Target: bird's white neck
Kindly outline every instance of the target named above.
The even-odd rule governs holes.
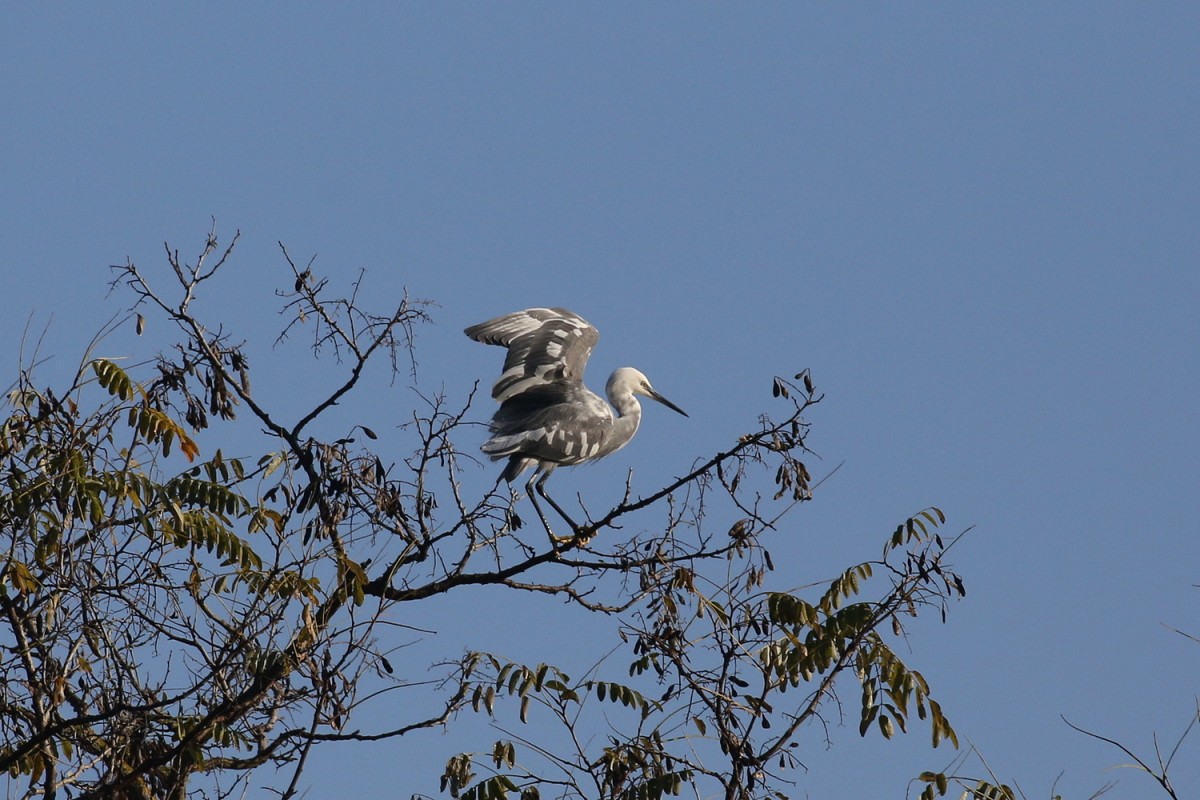
[[[610,402],[616,409],[620,418],[631,418],[635,420],[634,425],[636,426],[642,412],[641,404],[632,393],[625,392],[610,394],[609,398]]]
[[[609,401],[616,409],[617,415],[613,422],[611,434],[605,440],[597,457],[609,454],[621,448],[631,440],[639,427],[642,411],[641,406],[637,399],[629,391],[620,393],[609,393]]]

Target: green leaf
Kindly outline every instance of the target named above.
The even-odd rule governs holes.
[[[879,728],[884,737],[888,739],[891,739],[894,733],[894,729],[892,721],[890,717],[881,714],[878,719]]]
[[[112,395],[124,401],[132,399],[135,391],[135,385],[125,372],[114,363],[105,359],[98,359],[92,362],[92,367],[101,386]]]

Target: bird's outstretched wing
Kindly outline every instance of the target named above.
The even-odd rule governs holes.
[[[599,332],[581,317],[563,308],[533,308],[509,314],[466,328],[464,332],[470,338],[482,343],[502,346],[508,349],[503,371],[493,388],[492,395],[500,403],[531,388],[560,381],[577,382],[582,380],[587,361],[599,337]]]

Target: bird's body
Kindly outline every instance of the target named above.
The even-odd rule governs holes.
[[[478,342],[503,346],[508,350],[503,372],[493,388],[492,396],[502,404],[490,424],[492,436],[480,449],[494,460],[509,459],[502,477],[510,483],[529,467],[537,467],[527,486],[543,497],[574,527],[574,523],[544,491],[543,484],[555,467],[577,465],[606,456],[626,445],[640,427],[641,407],[635,395],[648,396],[687,416],[684,412],[655,391],[644,374],[627,366],[613,372],[605,391],[615,410],[581,382],[587,361],[598,339],[598,331],[579,316],[562,308],[533,308],[499,317],[467,328],[465,334]]]

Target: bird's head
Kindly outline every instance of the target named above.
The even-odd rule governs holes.
[[[648,378],[640,371],[631,367],[623,367],[616,370],[609,379],[606,388],[607,393],[610,399],[627,394],[640,395],[648,397],[683,415],[688,416],[683,410],[654,390]]]

